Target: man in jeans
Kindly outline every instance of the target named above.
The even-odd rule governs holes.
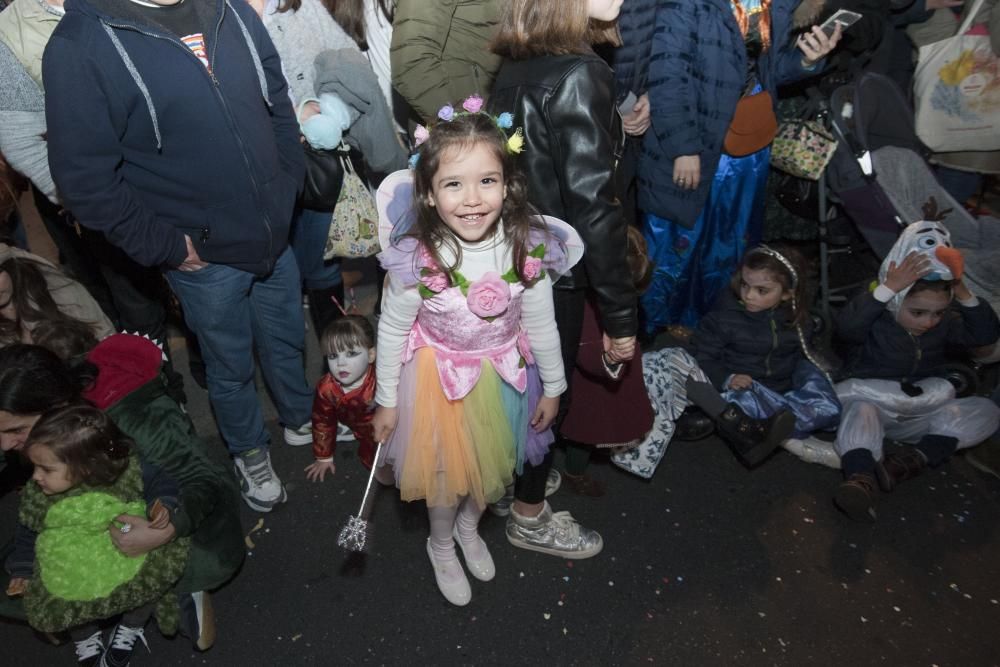
[[[254,380],[255,350],[290,444],[310,444],[311,393],[303,369],[304,325],[298,268],[287,244],[291,215],[305,169],[298,131],[278,56],[259,19],[246,3],[226,0],[78,0],[72,3],[49,41],[43,61],[50,169],[64,202],[84,226],[99,230],[141,265],[161,267],[183,307],[188,325],[197,334],[205,361],[209,394],[219,428],[233,458],[245,501],[257,511],[269,511],[287,496],[269,461],[268,441]]]

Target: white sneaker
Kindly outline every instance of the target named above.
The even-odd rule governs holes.
[[[262,512],[270,512],[274,506],[287,500],[287,494],[280,480],[274,471],[267,450],[256,448],[234,457],[234,467],[241,489],[241,495],[245,501],[252,509]]]
[[[343,423],[338,423],[336,438],[336,442],[350,442],[356,439],[352,430]]]
[[[284,427],[284,439],[287,444],[291,446],[302,446],[312,444],[313,440],[312,423],[310,421],[295,429],[288,427]]]
[[[545,494],[546,498],[552,495],[559,490],[562,481],[562,477],[559,471],[554,468],[550,468],[546,481]]]
[[[806,462],[818,464],[837,469],[841,468],[840,458],[834,448],[834,443],[824,441],[811,436],[803,440],[791,438],[785,440],[780,444],[785,450]]]

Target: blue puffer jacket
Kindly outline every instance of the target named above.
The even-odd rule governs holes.
[[[118,0],[66,0],[66,14],[48,43],[43,60],[50,167],[64,203],[85,226],[104,232],[110,240],[142,265],[176,267],[186,258],[184,235],[190,236],[201,259],[261,274],[268,274],[286,245],[294,204],[305,170],[298,130],[278,56],[260,20],[244,0],[196,0],[198,20],[205,37],[211,71],[179,39],[162,26],[148,23],[131,3]]]
[[[663,0],[657,8],[648,80],[652,128],[645,134],[639,172],[639,205],[642,210],[689,228],[693,226],[706,202],[721,153],[723,141],[746,83],[747,59],[745,45],[734,16],[729,0]],[[802,53],[795,46],[791,33],[791,16],[799,0],[774,0],[771,6],[772,47],[760,57],[758,65],[759,83],[776,99],[776,86],[805,77],[819,69],[807,70],[801,66]],[[673,183],[673,163],[676,156],[700,155],[701,183],[697,190],[682,190]]]
[[[655,25],[656,8],[658,0],[632,0],[623,4],[618,19],[618,25],[623,44],[612,53],[611,63],[615,74],[617,103],[621,104],[626,98],[629,92],[634,92],[637,97],[646,92],[650,53]]]

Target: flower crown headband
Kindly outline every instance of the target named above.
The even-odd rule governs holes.
[[[482,110],[484,103],[483,97],[476,95],[472,95],[464,100],[461,105],[461,110],[456,110],[450,103],[444,106],[437,112],[437,118],[442,122],[450,122],[456,118],[480,113],[491,118],[498,129],[506,139],[505,146],[508,153],[515,155],[522,152],[524,145],[523,131],[520,127],[508,136],[507,131],[513,127],[514,116],[509,112],[504,112],[496,116]],[[414,131],[414,144],[418,147],[428,139],[431,132],[437,124],[426,126],[418,124]],[[411,169],[415,168],[419,160],[419,153],[415,152],[410,156],[409,165]]]

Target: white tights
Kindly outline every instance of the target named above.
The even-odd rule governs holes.
[[[474,559],[485,557],[485,546],[478,534],[478,524],[485,509],[478,506],[470,496],[464,496],[457,506],[439,507],[428,507],[430,527],[430,546],[438,563],[445,564],[451,561],[457,561],[453,532],[457,534],[468,557]],[[459,567],[458,572],[462,572]]]

